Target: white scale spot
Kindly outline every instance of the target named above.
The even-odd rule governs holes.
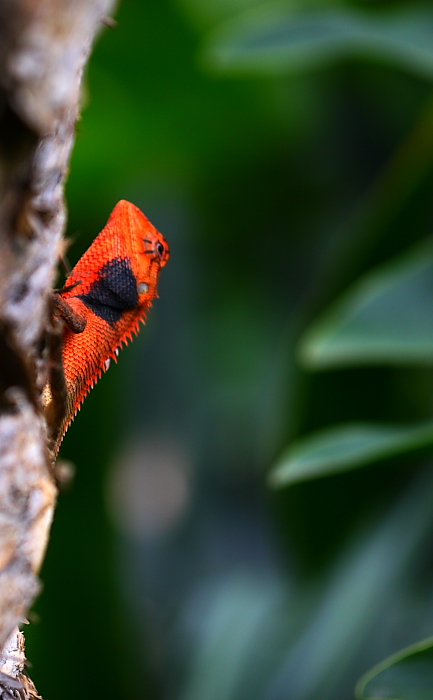
[[[109,357],[106,361],[105,359],[105,371],[107,371],[109,369],[110,365],[110,359]]]
[[[147,293],[149,291],[149,287],[147,283],[143,282],[137,285],[137,290],[139,294]]]

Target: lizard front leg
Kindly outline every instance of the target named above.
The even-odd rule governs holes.
[[[52,299],[54,314],[61,318],[73,333],[81,333],[85,330],[87,323],[86,319],[75,311],[67,301],[62,298],[61,294],[53,291]]]

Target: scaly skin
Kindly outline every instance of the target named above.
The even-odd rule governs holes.
[[[157,287],[160,271],[169,260],[169,247],[164,238],[137,207],[123,199],[115,207],[105,227],[79,261],[66,281],[63,291],[54,296],[55,315],[62,317],[65,323],[62,351],[62,359],[66,388],[66,412],[61,425],[57,427],[54,449],[56,454],[65,433],[89,391],[107,369],[111,359],[116,360],[120,346],[129,342],[139,329],[140,321],[144,323],[153,300],[158,296]],[[48,410],[54,397],[50,387],[45,387],[44,402]]]

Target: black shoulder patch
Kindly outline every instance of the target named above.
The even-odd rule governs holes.
[[[137,288],[137,282],[132,270],[130,262],[127,258],[116,258],[102,266],[99,277],[87,294],[77,295],[95,314],[113,326],[121,317],[123,312],[137,307],[139,303]]]

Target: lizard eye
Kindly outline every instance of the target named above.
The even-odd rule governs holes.
[[[155,239],[148,238],[144,238],[143,241],[146,244],[145,249],[145,253],[151,256],[155,260],[159,260],[160,266],[163,267],[167,263],[169,256],[169,249],[168,244],[159,240],[155,241]]]
[[[165,248],[163,244],[160,242],[159,241],[156,245],[156,249],[158,253],[161,258],[163,257],[165,252]]]

